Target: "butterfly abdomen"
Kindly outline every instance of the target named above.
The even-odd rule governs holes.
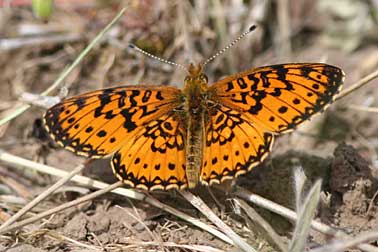
[[[202,152],[203,132],[203,115],[202,113],[198,116],[189,116],[191,117],[188,124],[187,133],[186,161],[186,174],[188,182],[188,188],[194,188],[198,184],[201,165],[202,163]]]

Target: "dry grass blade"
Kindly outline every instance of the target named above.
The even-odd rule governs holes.
[[[145,201],[153,206],[157,207],[178,217],[208,232],[222,240],[232,245],[236,245],[235,244],[232,239],[231,240],[228,236],[214,228],[204,223],[199,220],[188,215],[174,208],[162,203],[148,195]]]
[[[297,221],[297,214],[293,211],[280,205],[248,191],[241,187],[237,187],[237,189],[234,193],[235,196],[242,198],[250,202],[282,216],[288,219],[293,221]],[[314,220],[311,222],[311,226],[313,229],[325,234],[336,237],[345,238],[349,237],[345,233],[339,230],[336,230],[329,226]],[[378,248],[375,247],[369,244],[360,244],[355,246],[364,251],[373,252],[378,252]]]
[[[335,101],[340,99],[351,93],[367,84],[372,80],[378,77],[378,70],[368,75],[360,80],[359,81],[348,88],[343,90],[342,91],[340,94],[335,97]]]
[[[290,25],[290,18],[289,1],[287,0],[282,0],[277,2],[277,7],[278,29],[277,33],[279,38],[278,39],[277,43],[278,51],[279,52],[281,57],[284,58],[290,58],[292,49],[290,36],[291,32]]]
[[[87,195],[72,201],[66,203],[59,206],[46,211],[36,215],[32,217],[16,223],[10,226],[3,228],[0,232],[0,234],[2,234],[16,230],[21,228],[26,225],[30,224],[41,219],[56,213],[77,205],[95,198],[101,195],[111,191],[123,185],[124,184],[120,181],[110,185],[103,189],[99,190]]]
[[[306,178],[305,174],[302,167],[300,166],[298,166],[294,168],[294,185],[295,185],[294,189],[295,193],[295,197],[296,201],[295,200],[296,207],[296,211],[299,212],[301,208],[302,199],[303,189],[305,184]]]
[[[355,237],[342,240],[335,241],[327,245],[314,249],[310,250],[310,252],[329,252],[327,251],[338,252],[346,251],[349,249],[356,247],[360,244],[366,242],[370,242],[378,239],[378,232],[368,232],[359,235]]]
[[[144,201],[154,206],[172,214],[184,220],[189,222],[198,227],[208,232],[222,240],[227,243],[234,245],[233,241],[225,235],[214,228],[194,218],[171,207],[162,203],[151,197],[137,191],[123,188],[115,188],[112,192],[126,197],[141,201]],[[43,173],[52,175],[54,176],[63,177],[67,175],[67,172],[57,169],[53,167],[41,164],[25,159],[18,157],[0,150],[0,160],[14,167],[22,167],[35,170]],[[93,188],[99,189],[103,189],[108,187],[109,185],[105,183],[98,181],[82,176],[76,175],[70,180]]]
[[[0,226],[0,232],[6,227],[18,220],[21,217],[35,206],[44,199],[50,195],[55,191],[62,186],[74,176],[80,172],[84,169],[84,165],[79,165],[73,170],[65,176],[63,177],[52,186],[39,195],[25,206],[19,211],[9,219]]]
[[[378,113],[378,107],[370,107],[355,105],[352,104],[346,107],[349,109],[360,111],[369,112]]]
[[[130,242],[130,245],[108,245],[103,249],[106,249],[106,251],[111,251],[111,249],[118,251],[120,250],[123,251],[130,251],[130,249],[137,248],[145,248],[140,251],[158,251],[156,250],[147,250],[146,246],[147,247],[162,245],[167,248],[171,248],[186,249],[184,250],[178,250],[181,251],[186,251],[211,252],[224,252],[224,250],[222,250],[212,247],[204,245],[193,245],[179,244],[172,242],[165,242],[161,243],[155,242],[146,241],[148,242],[142,241],[144,242]]]
[[[223,232],[229,237],[230,237],[233,242],[240,248],[245,251],[251,252],[255,251],[257,251],[248,244],[240,237],[217,216],[215,214],[200,198],[195,196],[187,190],[182,190],[184,191],[179,191],[183,197],[187,200],[194,206],[203,214]]]
[[[41,95],[47,95],[52,91],[58,87],[63,81],[72,71],[83,59],[101,39],[119,19],[124,13],[126,10],[126,8],[123,8],[111,22],[104,28],[78,56],[73,63],[64,70],[51,86],[41,93]],[[23,113],[24,112],[29,108],[30,108],[30,105],[24,105],[20,107],[15,109],[14,111],[4,118],[0,120],[0,126],[4,124]]]
[[[127,210],[119,206],[117,206],[118,208],[122,210],[129,216],[140,224],[147,232],[150,236],[150,238],[154,239],[159,247],[160,247],[161,251],[164,251],[164,247],[162,245],[163,242],[158,235],[151,231],[147,224],[139,217],[141,216],[136,216]]]
[[[11,154],[3,151],[0,148],[0,160],[14,167],[21,167],[34,170],[42,173],[47,174],[54,176],[61,177],[67,176],[67,172],[58,169],[51,166],[45,165],[28,160]],[[84,176],[76,175],[70,180],[79,183],[86,186],[98,189],[102,189],[108,186],[108,184],[98,181],[89,178]],[[119,194],[137,200],[144,200],[146,196],[145,195],[134,190],[130,190],[123,188],[118,188],[114,191]]]
[[[349,239],[335,241],[327,245],[311,250],[309,251],[312,252],[330,252],[328,251],[337,252],[341,252],[357,246],[362,243],[367,242],[373,241],[378,239],[378,232],[367,232],[369,233],[364,233],[357,236],[353,238],[347,238]]]
[[[309,233],[311,227],[311,223],[315,215],[317,206],[320,198],[321,186],[321,181],[317,181],[311,189],[306,198],[302,206],[297,211],[299,212],[294,232],[289,247],[289,252],[301,252],[305,250],[305,246],[307,241],[307,237]]]
[[[70,238],[59,233],[48,229],[38,229],[40,230],[30,232],[30,234],[28,233],[25,234],[28,238],[29,239],[33,237],[43,236],[47,236],[53,239],[60,241],[66,241],[71,244],[77,247],[88,249],[90,249],[90,251],[105,251],[101,248],[86,244]]]
[[[254,225],[257,225],[259,228],[259,232],[262,233],[263,238],[269,242],[271,246],[275,248],[277,251],[281,251],[283,252],[287,251],[287,246],[283,243],[282,239],[275,231],[268,222],[263,219],[255,210],[244,201],[240,199],[234,199],[234,200],[246,213]]]
[[[18,182],[16,179],[9,176],[6,175],[8,174],[1,174],[1,171],[0,174],[0,183],[5,185],[13,190],[16,194],[25,199],[31,196],[31,195],[30,191],[28,187]]]

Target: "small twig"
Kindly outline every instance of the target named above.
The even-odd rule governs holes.
[[[359,81],[348,88],[341,91],[340,94],[335,97],[335,101],[340,99],[360,88],[367,84],[368,83],[372,80],[378,77],[378,70],[368,75],[360,80]]]
[[[378,107],[371,107],[356,105],[352,104],[347,106],[347,109],[358,110],[358,111],[371,112],[378,113]]]
[[[215,214],[202,200],[202,199],[194,195],[190,192],[186,190],[181,190],[183,191],[179,191],[181,195],[200,211],[203,214],[214,224],[228,236],[235,244],[236,245],[243,250],[249,252],[255,252],[256,250],[247,243],[240,237],[229,227],[221,220]]]
[[[62,43],[75,42],[81,39],[82,39],[82,35],[76,34],[59,34],[57,35],[49,35],[34,37],[11,38],[7,39],[0,39],[0,51],[4,51],[13,50],[26,46],[31,46],[47,44],[54,43]]]
[[[127,210],[126,209],[119,206],[115,206],[118,208],[122,210],[133,219],[142,225],[147,232],[149,234],[151,238],[157,240],[157,241],[162,242],[157,235],[155,235],[145,223],[139,218],[135,216]],[[146,236],[145,238],[147,238]],[[163,252],[163,249],[162,250]]]
[[[375,200],[378,195],[378,189],[374,194],[369,203],[368,210],[367,208],[366,216],[369,216],[370,214],[370,212],[373,206]]]
[[[36,231],[33,231],[29,238],[32,237],[40,236],[45,235],[51,238],[51,239],[55,239],[60,241],[64,240],[69,242],[70,243],[83,248],[90,249],[90,251],[103,251],[102,249],[97,247],[80,242],[63,235],[55,231],[54,231],[47,229],[40,229]],[[25,234],[28,235],[28,234],[29,233]]]
[[[53,185],[38,196],[26,205],[14,215],[0,226],[0,232],[6,227],[10,225],[16,221],[40,202],[43,200],[55,191],[62,186],[74,176],[80,172],[84,169],[84,165],[80,165],[75,168],[75,169],[59,180]]]
[[[225,207],[223,203],[222,205],[214,194],[211,188],[210,187],[206,187],[207,190],[209,194],[213,200],[220,209],[222,213],[225,211]]]
[[[102,252],[105,251],[101,248],[94,247],[94,246],[83,243],[63,235],[59,234],[58,233],[58,238],[60,238],[69,242],[77,246],[84,247],[82,248],[90,249],[92,251],[98,251]]]

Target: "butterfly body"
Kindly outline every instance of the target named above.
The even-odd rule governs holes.
[[[205,119],[205,115],[208,110],[207,92],[208,92],[207,76],[203,74],[202,66],[200,65],[189,64],[188,71],[189,75],[185,79],[184,93],[185,95],[185,104],[184,108],[188,118],[187,118],[186,157],[186,161],[185,170],[188,182],[188,187],[193,188],[197,185],[200,179],[200,170],[202,163],[202,151],[203,147],[202,145],[204,137]]]
[[[260,163],[266,158],[272,147],[275,135],[293,130],[296,126],[321,111],[330,104],[343,83],[344,75],[341,69],[330,65],[319,63],[288,63],[251,69],[225,78],[209,85],[201,65],[189,65],[187,76],[182,90],[173,87],[144,85],[124,86],[93,91],[66,99],[49,109],[44,116],[45,127],[54,140],[67,149],[81,155],[97,158],[112,155],[111,164],[116,177],[132,187],[149,190],[194,188],[198,183],[209,185],[236,177],[247,172]]]

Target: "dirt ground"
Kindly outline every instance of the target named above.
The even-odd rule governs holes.
[[[0,0],[0,24],[0,119],[5,118],[24,102],[20,98],[23,93],[39,94],[53,83],[68,64],[72,62],[101,29],[107,25],[123,6],[129,4],[127,11],[119,21],[64,81],[64,89],[57,89],[50,95],[62,95],[66,89],[72,95],[91,90],[123,84],[152,83],[182,87],[185,74],[183,70],[146,57],[128,48],[130,42],[153,54],[186,65],[192,61],[198,62],[211,56],[252,24],[258,24],[257,30],[207,66],[205,70],[211,82],[230,74],[257,66],[288,62],[325,62],[341,67],[346,75],[344,90],[378,68],[378,1],[337,1],[318,0],[284,1],[286,6],[272,1],[161,1],[76,1],[62,0],[56,2],[52,15],[44,20],[37,18],[27,1],[11,1],[10,6]],[[237,185],[291,209],[295,208],[293,168],[302,167],[307,178],[307,188],[322,178],[322,195],[316,216],[317,220],[353,236],[368,231],[377,231],[378,223],[378,80],[374,78],[370,83],[335,102],[323,113],[303,125],[295,132],[278,137],[270,156],[260,165],[231,183],[211,188],[200,187],[192,193],[200,196],[219,217],[250,244],[261,251],[276,251],[268,241],[245,220],[245,216],[238,215],[230,200],[233,188]],[[93,200],[68,209],[15,231],[0,235],[0,251],[16,252],[20,251],[94,251],[93,246],[108,251],[211,251],[193,247],[201,244],[218,250],[213,251],[236,251],[235,247],[177,217],[149,204],[108,193]],[[34,105],[30,109],[0,128],[0,151],[69,171],[86,160],[58,147],[45,133],[41,120],[45,109]],[[4,221],[56,181],[56,177],[16,167],[0,160],[0,221]],[[69,183],[41,203],[25,216],[26,218],[84,195],[93,190],[74,183]],[[204,217],[179,194],[170,191],[150,193],[159,201],[210,224]],[[290,241],[294,227],[293,223],[260,207],[255,208],[269,222],[286,244]],[[115,182],[108,160],[97,160],[88,164],[83,175],[109,183]],[[308,250],[330,242],[333,238],[312,230],[307,240]],[[371,245],[378,247],[378,241],[370,241]]]

